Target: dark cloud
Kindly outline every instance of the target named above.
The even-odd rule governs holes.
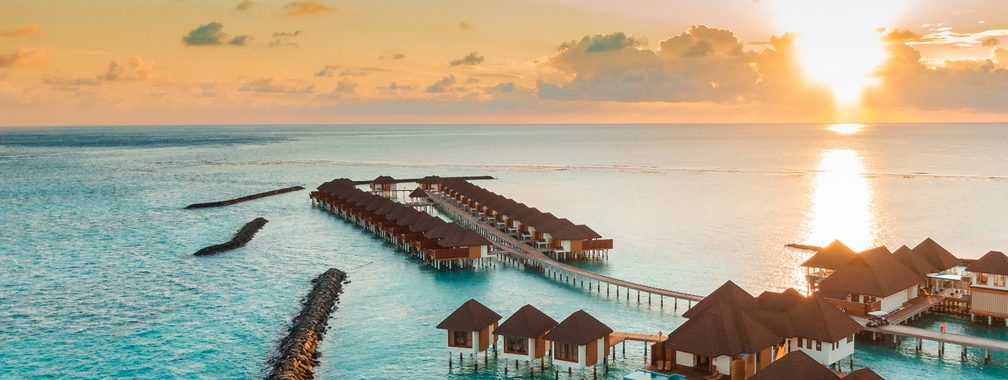
[[[424,90],[425,92],[430,93],[441,93],[445,92],[451,88],[456,82],[454,75],[449,75],[439,80]]]
[[[240,2],[240,3],[236,5],[236,9],[242,11],[246,11],[250,9],[255,3],[253,1],[249,0],[244,0]]]
[[[295,1],[288,3],[282,7],[286,10],[286,14],[290,16],[314,16],[329,12],[335,11],[335,7],[325,3],[313,0],[304,0],[302,1]]]
[[[251,42],[252,37],[248,35],[239,35],[229,38],[227,34],[223,32],[223,24],[216,22],[212,22],[198,26],[183,37],[183,42],[188,45],[195,46],[229,45],[240,46],[246,45]]]
[[[415,88],[415,86],[410,84],[405,84],[393,81],[386,85],[376,87],[376,90],[386,93],[394,95],[402,95],[409,92],[413,91]]]
[[[400,53],[393,53],[390,58],[393,60],[397,60],[405,58],[405,55]]]
[[[275,32],[273,33],[273,37],[277,38],[288,37],[295,37],[299,36],[304,32],[301,30],[295,30],[297,31],[289,32],[283,31],[279,32]]]
[[[505,94],[514,92],[516,87],[515,83],[511,82],[502,82],[490,88],[490,92],[497,93]]]
[[[449,62],[449,66],[455,66],[466,65],[471,66],[480,64],[484,62],[484,56],[480,55],[476,52],[472,52],[459,59],[453,60]]]
[[[340,93],[353,93],[358,85],[357,83],[353,82],[345,78],[338,83],[335,92]]]
[[[315,72],[313,76],[322,77],[330,77],[339,69],[339,65],[326,65],[321,69]]]

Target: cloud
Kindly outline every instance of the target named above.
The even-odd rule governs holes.
[[[273,37],[277,38],[286,37],[296,37],[302,34],[304,32],[301,30],[294,30],[296,31],[290,32],[282,31],[273,33]]]
[[[921,58],[921,54],[911,45],[901,42],[893,42],[887,45],[888,57],[878,73],[879,85],[866,89],[864,103],[870,106],[880,108],[907,107],[920,110],[970,110],[988,112],[1008,112],[1008,97],[1004,96],[1008,91],[1008,69],[996,66],[995,62],[1007,57],[998,57],[999,48],[994,49],[995,60],[949,60],[936,67],[928,67]]]
[[[472,52],[459,59],[453,60],[449,62],[449,66],[457,66],[464,65],[471,66],[480,64],[484,62],[484,56],[480,55],[476,52]]]
[[[41,29],[36,26],[27,26],[18,28],[0,31],[0,35],[7,37],[15,38],[24,37],[33,37],[38,35],[41,33]]]
[[[991,46],[991,39],[1008,36],[1008,29],[991,29],[973,33],[963,32],[957,32],[952,28],[943,24],[931,25],[928,32],[918,38],[904,40],[909,45],[946,45],[958,47]]]
[[[472,24],[462,21],[464,22],[460,22],[457,26],[459,31],[464,31],[462,32],[470,31],[474,28]]]
[[[98,79],[109,81],[140,81],[158,78],[160,74],[153,60],[146,61],[138,56],[133,56],[123,63],[114,61],[109,64],[105,73],[99,76]]]
[[[980,41],[982,46],[989,47],[997,46],[1000,44],[1000,40],[998,38],[994,37],[988,37],[984,38]]]
[[[235,8],[238,10],[242,11],[246,11],[250,9],[250,8],[256,3],[250,0],[244,0],[237,4]]]
[[[327,65],[322,68],[314,73],[313,75],[317,77],[330,77],[339,69],[339,65]]]
[[[400,53],[393,53],[390,58],[393,60],[399,60],[405,58],[405,55]]]
[[[994,61],[1002,67],[1008,67],[1008,49],[998,47],[993,50]]]
[[[44,48],[30,48],[18,47],[13,52],[6,54],[0,54],[0,68],[11,67],[25,67],[41,65],[48,61],[48,56]]]
[[[336,10],[331,5],[313,0],[304,0],[302,1],[295,1],[288,3],[282,7],[286,10],[286,14],[290,16],[314,16],[329,12]]]
[[[456,82],[454,75],[449,75],[437,81],[423,91],[430,93],[441,93],[445,92],[451,88]]]
[[[338,82],[335,92],[340,93],[344,93],[346,94],[353,93],[358,85],[357,83],[353,82],[348,79],[344,78]]]
[[[506,94],[514,92],[516,86],[514,82],[502,82],[490,88],[489,92],[493,93]]]
[[[716,102],[734,101],[739,97],[755,98],[760,77],[752,65],[755,56],[744,52],[741,43],[730,31],[698,25],[679,35],[662,41],[658,52],[643,48],[643,40],[617,33],[589,36],[560,45],[557,55],[547,59],[546,66],[558,70],[570,79],[567,83],[561,84],[540,80],[537,85],[540,97],[551,99],[578,99],[632,102],[640,101],[689,102],[709,101]]]
[[[183,41],[186,45],[195,46],[225,45],[242,46],[251,42],[252,37],[248,35],[239,35],[229,38],[227,34],[223,32],[223,24],[216,22],[211,22],[199,26],[191,31],[183,37]]]
[[[315,92],[315,87],[309,83],[301,80],[283,79],[269,77],[246,82],[240,87],[238,91],[263,94],[309,94]]]
[[[394,81],[386,85],[375,87],[378,91],[393,95],[396,95],[400,96],[412,91],[415,89],[415,86],[410,84],[405,84]]]

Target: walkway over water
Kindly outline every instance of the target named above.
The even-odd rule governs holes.
[[[695,302],[702,300],[703,296],[659,288],[614,278],[558,262],[547,256],[535,248],[501,231],[462,209],[452,201],[435,192],[427,191],[428,196],[438,209],[452,218],[457,222],[472,229],[493,242],[501,254],[512,260],[540,269],[549,277],[574,284],[580,281],[581,287],[588,281],[588,290],[591,292],[594,280],[595,290],[601,294],[601,284],[606,284],[606,293],[609,294],[610,286],[616,287],[616,294],[618,298],[620,288],[625,289],[626,297],[629,300],[629,290],[636,290],[638,302],[642,292],[647,295],[649,305],[652,301],[652,295],[658,296],[660,306],[664,307],[664,298],[668,297],[674,300],[686,300],[689,308]],[[676,302],[674,308],[679,307]]]
[[[966,347],[973,347],[996,351],[1008,352],[1008,341],[1003,340],[979,337],[937,331],[902,325],[890,325],[878,327],[866,327],[867,319],[861,317],[853,316],[851,317],[863,326],[865,331],[887,334],[895,336],[908,337],[933,341],[943,344],[954,344]]]

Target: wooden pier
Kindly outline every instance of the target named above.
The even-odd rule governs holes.
[[[893,343],[899,344],[901,336],[916,339],[916,350],[921,352],[923,339],[939,343],[939,355],[944,355],[946,343],[961,346],[961,358],[965,360],[967,356],[967,348],[972,347],[985,350],[984,356],[985,360],[990,361],[990,351],[1008,352],[1008,341],[930,330],[909,326],[892,324],[878,327],[867,327],[867,318],[852,316],[852,318],[863,326],[865,331],[892,336]]]
[[[631,293],[636,291],[635,298],[638,302],[643,302],[642,294],[650,305],[656,303],[663,309],[666,297],[673,300],[673,310],[678,310],[679,301],[687,301],[686,310],[695,302],[702,300],[703,296],[659,288],[623,280],[588,271],[558,262],[547,256],[537,249],[499,230],[459,207],[456,203],[433,191],[427,191],[428,196],[437,209],[460,224],[477,232],[492,242],[497,250],[501,252],[498,258],[539,270],[547,277],[601,294],[605,286],[605,294],[609,296],[614,293],[617,298],[631,299]]]

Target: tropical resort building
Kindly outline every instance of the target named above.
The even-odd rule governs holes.
[[[850,261],[839,267],[818,283],[816,293],[843,310],[849,314],[864,316],[870,313],[889,313],[902,307],[909,301],[918,297],[918,287],[924,281],[923,277],[903,264],[885,247],[877,247],[854,255]]]
[[[498,326],[495,333],[503,338],[503,348],[502,357],[507,360],[512,360],[516,362],[523,361],[531,363],[536,360],[543,361],[549,350],[549,343],[545,337],[548,332],[558,325],[557,321],[531,305],[525,305],[514,313]]]
[[[380,237],[437,268],[451,268],[487,265],[491,256],[491,243],[475,232],[386,197],[395,193],[395,180],[387,176],[380,176],[370,182],[371,192],[357,188],[357,182],[343,178],[324,183],[309,195],[313,203],[362,228]]]
[[[447,330],[447,348],[452,357],[457,353],[461,363],[464,353],[473,356],[481,352],[485,354],[492,347],[496,351],[496,337],[494,333],[501,316],[474,299],[469,299],[437,325],[437,329]]]
[[[781,380],[785,379],[806,380],[882,380],[881,376],[868,368],[864,368],[845,374],[829,369],[802,351],[797,351],[785,355],[751,377],[750,380]]]
[[[926,280],[925,286],[932,293],[937,293],[945,291],[950,295],[964,291],[966,286],[963,281],[965,267],[962,261],[932,239],[928,237],[912,249],[913,253],[924,258],[933,269],[932,272],[925,274]]]
[[[1004,320],[1008,326],[1008,285],[1006,279],[1008,275],[1008,256],[998,251],[990,251],[979,259],[965,267],[969,285],[971,318],[979,317],[986,317],[989,325],[995,318]]]
[[[720,375],[733,379],[746,379],[758,373],[789,352],[803,352],[822,365],[839,365],[843,359],[852,360],[855,334],[863,328],[859,324],[825,300],[815,295],[806,297],[791,288],[783,293],[765,292],[758,297],[753,296],[729,280],[682,315],[690,319],[668,335],[666,341],[653,344],[652,368],[664,372],[691,374],[695,377],[715,377]]]
[[[439,193],[455,202],[459,207],[486,222],[490,223],[502,231],[537,248],[556,259],[595,259],[607,257],[609,251],[613,246],[612,239],[602,239],[599,234],[586,225],[575,223],[571,221],[523,204],[460,179],[442,179],[438,184]]]
[[[583,310],[578,310],[570,315],[547,333],[544,338],[552,343],[552,363],[558,370],[570,373],[574,370],[581,370],[591,367],[594,371],[596,366],[600,364],[606,364],[606,354],[609,348],[609,338],[613,330]]]
[[[817,288],[819,283],[835,271],[853,259],[856,253],[851,249],[838,240],[834,240],[832,243],[819,249],[808,259],[800,265],[804,268],[808,285],[807,293],[813,293]]]

